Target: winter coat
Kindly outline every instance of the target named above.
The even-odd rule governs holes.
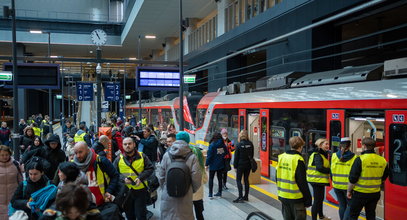
[[[201,169],[197,158],[193,153],[186,162],[186,165],[190,168],[191,174],[191,186],[188,192],[184,197],[178,198],[174,197],[170,197],[167,192],[166,181],[166,177],[167,169],[170,165],[171,161],[169,154],[177,156],[185,156],[191,152],[192,152],[187,143],[181,140],[178,140],[173,143],[172,147],[168,149],[166,154],[165,154],[161,163],[161,167],[159,168],[158,177],[160,183],[161,191],[161,201],[160,205],[161,213],[161,219],[172,220],[192,220],[194,219],[192,194],[200,188],[202,179]]]
[[[31,194],[43,188],[48,185],[49,180],[44,174],[40,180],[36,182],[32,182],[28,177],[27,181],[27,185],[23,193],[24,185],[23,187],[23,182],[20,182],[11,200],[11,204],[14,209],[18,210],[22,210],[26,212],[28,216],[32,217],[29,219],[38,219],[38,217],[37,216],[31,216],[31,210],[27,206],[27,204],[31,196]],[[48,202],[48,207],[54,202],[52,201]]]
[[[36,156],[44,159],[50,163],[50,168],[47,170],[45,170],[45,173],[48,178],[52,180],[54,177],[58,168],[59,164],[66,161],[66,157],[65,152],[61,150],[61,145],[60,140],[58,135],[53,135],[46,141],[45,142],[45,146],[36,150],[30,151],[25,154],[24,155],[22,159],[22,163],[26,164],[25,163],[34,156]],[[54,149],[52,149],[49,145],[50,142],[57,142],[58,146]]]
[[[251,167],[251,163],[249,158],[253,158],[254,150],[253,144],[251,141],[247,140],[243,140],[237,144],[235,153],[234,158],[234,162],[233,164],[235,169],[250,169]]]
[[[21,149],[22,154],[24,152],[25,152],[26,149],[31,145],[33,145],[34,140],[36,136],[33,134],[31,137],[29,136],[25,133],[24,135],[20,137],[19,146],[24,145],[24,149]]]
[[[4,163],[0,162],[0,188],[3,190],[0,190],[0,220],[3,220],[8,219],[7,212],[8,214],[8,205],[18,185],[22,180],[22,176],[19,170],[20,169],[16,167],[17,162],[13,162],[14,160],[12,157],[9,161]]]
[[[98,141],[97,141],[93,144],[92,149],[100,156],[105,156],[106,158],[106,152],[104,150],[105,148],[103,144]]]
[[[140,143],[144,146],[143,153],[147,155],[147,156],[150,160],[153,163],[157,161],[157,152],[158,142],[157,138],[153,135],[151,135],[146,139],[142,139],[141,138]]]
[[[211,143],[208,149],[207,155],[206,164],[205,166],[209,166],[209,170],[212,171],[221,170],[225,167],[224,161],[224,157],[227,151],[226,147],[222,139],[217,140]]]

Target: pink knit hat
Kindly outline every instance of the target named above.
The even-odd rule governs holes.
[[[221,133],[222,134],[227,134],[228,133],[226,128],[222,128]]]

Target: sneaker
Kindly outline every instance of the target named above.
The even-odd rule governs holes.
[[[248,198],[248,196],[244,196],[242,199],[245,201],[249,201]]]
[[[243,203],[244,201],[245,200],[241,197],[236,198],[238,199],[233,200],[233,203]]]
[[[213,199],[213,195],[211,194],[210,193],[208,197],[210,198],[208,199]]]
[[[220,192],[217,193],[213,196],[218,197],[222,197],[222,193]]]
[[[318,219],[322,220],[331,220],[331,218],[329,217],[323,216]]]
[[[228,190],[228,188],[225,184],[223,187],[223,190]]]

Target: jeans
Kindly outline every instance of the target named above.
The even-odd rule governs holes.
[[[304,203],[286,203],[282,202],[282,212],[284,220],[306,220],[306,207],[305,209]]]
[[[146,220],[147,218],[147,211],[146,204],[147,190],[145,189],[142,189],[138,190],[131,190],[132,195],[131,197],[131,201],[128,202],[130,202],[129,207],[133,207],[133,209],[127,210],[125,211],[127,219],[142,220]]]
[[[243,197],[242,181],[241,183],[242,177],[244,177],[245,190],[245,194],[244,197],[247,197],[248,197],[250,185],[249,187],[249,180],[250,168],[246,169],[239,169],[239,167],[236,171],[236,179],[239,195],[240,199],[241,198]]]
[[[324,216],[323,211],[323,204],[325,193],[325,187],[324,185],[312,184],[314,200],[311,210],[312,216],[312,220],[317,220],[317,219],[318,214],[320,218]]]
[[[380,192],[376,193],[363,193],[354,192],[354,193],[350,201],[349,214],[349,219],[353,220],[357,220],[360,213],[363,207],[365,208],[366,218],[368,220],[375,220],[376,218],[376,208],[377,204],[380,199]]]
[[[211,196],[213,193],[213,184],[215,173],[216,173],[218,181],[218,192],[222,193],[222,178],[223,170],[210,170],[209,173],[209,195]]]
[[[343,190],[334,188],[334,191],[337,196],[337,197],[339,204],[339,215],[341,220],[347,219],[349,215],[349,200],[347,197],[347,190]]]
[[[194,210],[195,212],[195,216],[197,220],[204,220],[203,212],[204,210],[204,204],[202,198],[201,200],[193,201]]]

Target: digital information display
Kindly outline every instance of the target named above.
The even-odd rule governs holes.
[[[59,89],[59,64],[32,63],[18,63],[18,88],[24,88],[45,89]],[[8,71],[12,71],[12,63],[4,63],[3,66],[3,70]],[[9,81],[4,84],[6,88],[12,88],[13,83],[12,80]]]
[[[177,90],[180,85],[180,76],[178,68],[172,68],[164,67],[166,68],[156,67],[137,67],[136,88],[143,90]]]

